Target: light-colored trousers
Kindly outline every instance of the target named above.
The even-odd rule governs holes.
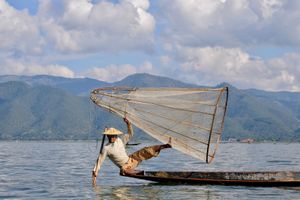
[[[147,160],[153,157],[157,157],[158,156],[160,152],[160,148],[157,148],[157,144],[156,146],[145,147],[137,151],[130,155],[129,154],[129,159],[126,164],[122,166],[121,170],[121,174],[122,173],[127,170],[132,170],[136,168],[143,160]]]

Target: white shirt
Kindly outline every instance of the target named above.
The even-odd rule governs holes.
[[[130,139],[132,138],[133,134],[132,126],[129,123],[128,128],[128,134],[126,134],[122,135],[122,139],[121,139],[118,137],[114,143],[107,143],[104,147],[101,154],[99,154],[99,155],[93,170],[96,175],[97,176],[102,164],[106,157],[107,156],[109,157],[112,162],[120,168],[129,160],[129,158],[125,150],[125,145],[123,144],[127,144]]]
[[[104,147],[102,153],[105,160],[106,155],[109,157],[112,162],[120,168],[127,162],[129,158],[125,150],[125,147],[122,140],[119,138],[118,137],[114,143],[107,143]]]

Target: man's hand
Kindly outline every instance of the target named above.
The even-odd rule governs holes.
[[[123,118],[125,123],[128,124],[130,123],[126,117],[124,118]]]
[[[95,186],[96,186],[96,176],[94,170],[92,173],[92,185]]]

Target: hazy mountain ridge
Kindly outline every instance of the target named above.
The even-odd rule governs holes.
[[[4,76],[0,76],[0,83],[3,83],[11,81],[17,81],[27,83],[27,84],[32,86],[41,85],[45,85],[63,89],[76,95],[88,95],[92,88],[101,87],[112,85],[111,84],[101,81],[93,79],[87,78],[68,78],[52,76],[45,75],[29,76],[20,76],[6,75],[2,75]]]
[[[100,109],[91,103],[88,97],[89,92],[95,88],[107,86],[161,87],[198,87],[195,85],[181,82],[173,79],[146,74],[136,74],[114,83],[108,83],[91,79],[72,79],[48,76],[35,76],[31,77],[17,76],[0,76],[0,139],[89,139],[99,137],[98,132],[105,126],[113,126],[125,130],[125,126],[121,119]],[[240,139],[247,138],[253,138],[257,140],[263,140],[300,141],[300,93],[294,92],[269,92],[258,90],[241,90],[223,82],[222,86],[227,85],[229,88],[229,96],[228,111],[225,122],[224,132],[222,138],[225,140],[232,138]],[[137,133],[136,138],[145,136]]]
[[[71,139],[74,135],[79,135],[85,133],[88,128],[86,123],[80,123],[86,121],[89,109],[88,98],[78,97],[59,89],[47,86],[37,86],[33,87],[28,85],[25,83],[20,84],[20,82],[9,82],[8,85],[16,85],[16,87],[20,93],[17,95],[12,95],[4,102],[0,103],[0,114],[1,118],[0,123],[0,138],[7,139],[61,139],[66,137]],[[1,87],[4,84],[0,84]]]
[[[228,111],[225,125],[223,138],[236,138],[240,139],[245,138],[253,138],[261,140],[291,140],[295,139],[299,140],[299,135],[295,134],[295,132],[299,127],[299,118],[297,118],[297,111],[290,108],[287,101],[287,104],[282,103],[271,97],[257,97],[255,94],[251,93],[247,90],[239,90],[230,86],[230,92],[228,106]]]

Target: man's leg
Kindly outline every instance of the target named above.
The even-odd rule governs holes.
[[[171,137],[169,141],[167,144],[160,145],[156,145],[148,147],[144,147],[143,149],[137,151],[130,155],[130,157],[140,162],[144,160],[147,160],[153,157],[157,157],[162,149],[171,148],[172,148],[171,143]]]
[[[139,161],[138,161],[133,158],[129,157],[129,159],[127,163],[121,167],[120,174],[123,175],[126,173],[134,173],[136,172],[135,169],[139,164]]]
[[[158,145],[152,146],[154,150],[160,152],[160,150],[167,148],[172,148],[171,143],[172,142],[171,139],[172,139],[170,136],[168,143],[162,145]]]

